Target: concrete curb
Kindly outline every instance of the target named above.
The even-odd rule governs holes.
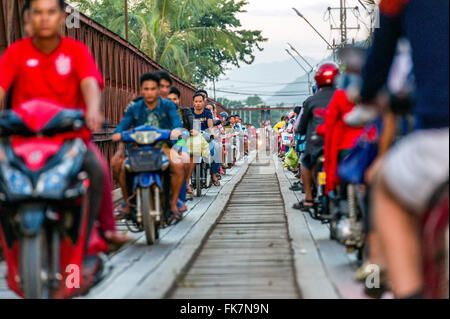
[[[276,169],[276,174],[278,179],[283,200],[284,200],[286,216],[288,224],[288,232],[292,241],[291,246],[293,250],[295,273],[297,284],[304,299],[339,299],[339,295],[333,286],[321,259],[317,246],[312,236],[303,212],[293,209],[292,205],[298,201],[293,191],[289,190],[290,184],[277,157],[273,156]]]
[[[208,237],[210,233],[222,215],[231,196],[236,186],[242,179],[249,166],[256,159],[256,154],[254,153],[249,156],[240,169],[239,173],[236,174],[231,181],[226,184],[218,195],[214,203],[204,214],[192,229],[164,261],[164,265],[159,266],[157,270],[152,273],[139,284],[130,295],[125,298],[138,299],[160,299],[169,297],[176,284],[176,281],[179,275],[185,273]]]

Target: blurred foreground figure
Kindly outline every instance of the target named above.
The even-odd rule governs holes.
[[[449,80],[449,24],[449,1],[441,0],[383,0],[380,5],[380,28],[375,31],[374,42],[365,67],[360,102],[369,104],[373,102],[386,81],[396,50],[399,39],[404,36],[410,42],[416,82],[415,103],[411,112],[415,120],[415,130],[389,151],[380,165],[376,176],[372,200],[373,222],[378,233],[386,260],[386,265],[393,292],[397,298],[438,298],[448,296],[448,289],[443,296],[439,282],[449,282],[444,278],[429,274],[440,272],[428,266],[427,256],[434,250],[446,247],[444,240],[448,222],[449,137],[449,100],[448,96]],[[350,113],[347,118],[347,123],[356,125],[374,117],[370,114],[384,111],[368,107],[360,107],[358,112]],[[438,220],[430,234],[429,220]],[[435,241],[427,241],[431,236]]]

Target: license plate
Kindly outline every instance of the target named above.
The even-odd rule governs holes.
[[[318,179],[319,179],[318,183],[320,184],[318,185],[326,185],[326,173],[324,172],[320,172],[319,175]]]

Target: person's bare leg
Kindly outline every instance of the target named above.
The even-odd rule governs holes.
[[[375,227],[377,231],[386,260],[386,264],[389,278],[391,281],[393,292],[397,298],[401,298],[413,295],[421,291],[423,287],[421,256],[421,248],[417,218],[400,205],[389,192],[382,179],[379,179],[375,186],[373,200],[373,218]]]
[[[312,201],[313,199],[312,190],[312,186],[313,180],[312,171],[303,166],[302,167],[302,175],[304,183],[303,186],[304,186],[305,194],[305,201]]]
[[[195,168],[195,163],[193,157],[194,156],[190,156],[190,160],[189,167],[187,175],[187,193],[191,194],[192,196],[193,192],[191,186],[191,179],[193,172]]]
[[[171,152],[171,149],[165,147],[164,152],[168,157],[170,162],[171,180],[171,189],[172,191],[170,203],[170,208],[172,212],[178,212],[178,205],[177,207],[179,197],[185,178],[184,164],[181,157],[179,156],[177,152]]]
[[[120,187],[121,187],[123,198],[125,202],[125,206],[124,210],[127,214],[131,211],[128,202],[128,195],[126,181],[125,156],[125,152],[119,145],[119,149],[116,153],[111,160],[112,171],[114,180],[118,182]]]
[[[375,264],[384,267],[385,262],[383,257],[381,244],[380,241],[379,236],[375,230],[371,230],[366,236],[368,245],[370,246],[368,260],[371,264]]]
[[[130,208],[128,200],[129,196],[128,195],[127,184],[126,180],[126,176],[125,159],[122,163],[121,168],[119,179],[118,181],[122,191],[122,196],[125,203],[125,210],[124,210],[128,215],[130,212]]]
[[[171,176],[171,185],[172,191],[171,200],[170,204],[172,213],[173,212],[177,212],[178,210],[177,204],[181,189],[185,180],[184,177],[184,171],[183,164],[181,163],[172,163],[170,164]]]

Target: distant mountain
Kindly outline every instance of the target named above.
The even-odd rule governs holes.
[[[244,100],[250,95],[258,95],[267,103],[275,105],[278,103],[297,103],[301,96],[293,97],[288,95],[299,94],[308,90],[307,78],[305,72],[291,59],[269,63],[260,63],[231,70],[223,77],[224,79],[216,83],[216,95],[219,97],[225,97],[232,100]],[[311,57],[306,59],[313,65],[316,63]],[[277,98],[273,95],[283,95]]]
[[[307,99],[310,94],[309,93],[308,77],[307,74],[303,74],[291,83],[285,86],[275,93],[275,95],[267,100],[268,104],[273,105],[279,104],[281,100],[287,106],[291,106],[302,105],[303,101]],[[314,66],[315,66],[321,63],[332,60],[331,55],[321,61],[315,62],[313,61],[309,63]],[[310,73],[310,80],[314,85],[314,73]],[[300,96],[287,97],[294,94],[299,94]]]

